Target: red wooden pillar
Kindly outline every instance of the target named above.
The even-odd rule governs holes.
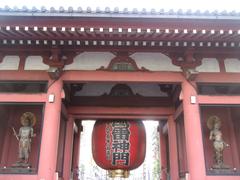
[[[168,128],[169,146],[169,150],[170,168],[170,174],[171,180],[178,180],[179,176],[178,170],[179,172],[178,163],[177,145],[176,132],[176,124],[173,118],[173,116],[169,116],[168,121]]]
[[[69,180],[71,176],[72,157],[73,145],[74,128],[74,119],[71,117],[69,117],[67,122],[66,133],[65,141],[64,158],[64,165],[63,174],[64,180]]]
[[[163,132],[163,128],[159,125],[160,141],[160,151],[161,167],[161,180],[167,180],[167,157],[166,142],[166,137]]]
[[[205,180],[206,175],[205,174],[205,165],[204,156],[203,145],[201,127],[200,116],[199,107],[198,103],[193,101],[191,103],[191,97],[192,95],[193,100],[195,96],[197,100],[197,93],[195,89],[189,82],[185,80],[182,84],[183,102],[184,120],[184,124],[186,140],[186,148],[188,165],[189,173],[190,180]]]
[[[72,164],[73,176],[73,180],[78,180],[78,175],[79,177],[78,171],[79,165],[80,149],[80,139],[82,128],[81,122],[79,122],[77,127],[79,127],[76,129],[78,129],[76,133],[74,133],[73,151],[73,159]]]
[[[54,95],[54,102],[48,102],[48,99],[45,105],[44,116],[41,145],[40,153],[39,166],[39,173],[38,175],[41,180],[51,180],[56,178],[56,173],[57,153],[58,147],[59,131],[60,125],[61,105],[62,101],[61,99],[61,95],[63,83],[61,79],[58,80],[54,82],[50,82],[49,84],[51,84],[49,88],[47,93],[49,98],[49,95]]]
[[[239,155],[237,149],[238,149],[237,147],[236,138],[235,140],[234,126],[233,121],[231,115],[231,111],[229,107],[228,109],[228,122],[230,138],[230,146],[232,147],[231,150],[233,152],[231,152],[234,158],[233,159],[233,163],[235,167],[240,167]]]

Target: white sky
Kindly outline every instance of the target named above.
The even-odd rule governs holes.
[[[202,11],[207,10],[216,10],[220,11],[224,10],[231,11],[233,10],[240,11],[240,0],[0,0],[0,7],[4,7],[6,4],[10,7],[16,6],[20,8],[23,6],[30,8],[34,6],[39,8],[43,6],[48,7],[46,8],[52,7],[59,8],[60,6],[67,7],[71,6],[75,9],[80,6],[84,9],[89,6],[93,8],[100,7],[102,10],[106,7],[114,8],[115,7],[119,7],[121,11],[123,8],[127,8],[130,10],[134,8],[140,9],[145,8],[148,10],[152,8],[157,9],[179,9],[188,10],[186,9],[198,10],[198,9]]]

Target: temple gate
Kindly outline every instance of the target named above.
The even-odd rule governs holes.
[[[85,119],[123,119],[132,120],[151,119],[159,121],[159,131],[161,150],[162,179],[167,180],[165,171],[170,173],[171,180],[185,179],[190,180],[238,180],[240,175],[240,120],[240,89],[239,16],[235,14],[211,14],[171,12],[141,12],[137,11],[123,12],[116,9],[112,11],[107,8],[103,11],[63,9],[40,10],[34,9],[19,10],[6,8],[0,10],[0,128],[0,180],[10,179],[27,180],[35,180],[70,179],[73,172],[73,179],[77,179],[76,169],[78,165],[80,134],[82,130],[81,121]]]

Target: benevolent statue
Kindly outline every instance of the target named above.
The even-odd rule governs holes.
[[[16,132],[14,128],[13,129],[14,134],[18,140],[19,142],[19,153],[18,155],[19,159],[16,164],[13,165],[16,167],[28,167],[32,166],[29,163],[29,155],[31,151],[31,139],[37,135],[35,133],[34,135],[33,126],[34,126],[36,122],[36,118],[34,114],[30,112],[27,112],[23,113],[20,119],[21,121],[22,127],[20,127],[18,135]]]
[[[207,125],[210,130],[210,134],[209,139],[213,141],[214,155],[214,163],[215,163],[212,167],[212,169],[229,169],[229,166],[224,164],[223,157],[223,152],[225,148],[229,146],[223,139],[222,137],[222,133],[220,129],[221,125],[221,121],[219,117],[214,115],[214,116],[209,117],[207,121]]]

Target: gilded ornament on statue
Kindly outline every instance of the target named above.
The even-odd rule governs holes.
[[[214,157],[214,165],[211,167],[214,169],[229,169],[229,166],[225,165],[223,159],[223,152],[225,148],[229,146],[223,139],[222,136],[223,136],[221,130],[220,131],[221,125],[221,121],[219,117],[215,115],[211,116],[207,119],[207,126],[210,130],[210,134],[209,139],[213,141]]]

